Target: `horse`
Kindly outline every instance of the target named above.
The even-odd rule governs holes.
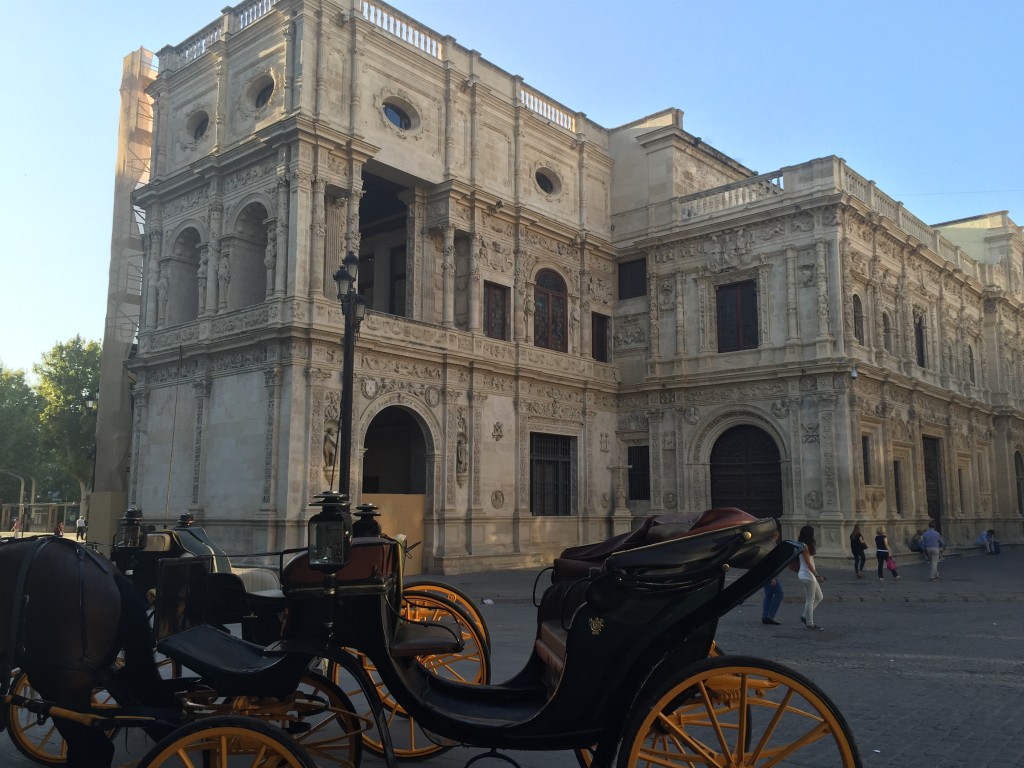
[[[130,581],[108,559],[70,539],[47,536],[25,539],[8,539],[0,544],[0,690],[6,692],[13,668],[26,671],[33,687],[46,702],[80,713],[89,713],[93,688],[107,688],[120,705],[137,705],[181,712],[180,704],[162,683],[153,655],[153,642],[144,599]],[[67,768],[111,766],[115,748],[102,729],[56,716],[53,722],[67,743]],[[149,729],[152,736],[161,737],[167,730],[157,722]],[[114,660],[123,652],[124,666],[114,673]]]

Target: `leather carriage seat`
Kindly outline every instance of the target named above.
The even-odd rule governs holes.
[[[594,544],[567,548],[554,562],[552,577],[553,586],[546,595],[540,609],[538,634],[535,643],[535,653],[545,665],[543,679],[550,696],[557,686],[564,668],[568,635],[567,620],[585,600],[587,580],[597,574],[606,560],[613,555],[641,547],[751,523],[758,519],[737,507],[707,509],[693,522],[674,516],[648,516],[638,529]]]
[[[610,538],[598,543],[567,548],[554,562],[552,581],[573,580],[587,577],[592,569],[599,568],[610,555],[639,547],[753,522],[756,518],[739,508],[727,507],[706,510],[693,523],[677,516],[648,516],[636,530]]]

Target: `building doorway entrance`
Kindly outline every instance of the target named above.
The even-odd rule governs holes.
[[[749,425],[740,425],[729,429],[720,436],[713,447],[710,458],[711,470],[711,501],[713,507],[738,507],[758,518],[771,517],[780,518],[783,513],[783,500],[780,453],[772,437],[762,429]]]

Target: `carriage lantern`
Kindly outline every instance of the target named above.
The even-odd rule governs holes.
[[[339,569],[348,561],[352,543],[352,519],[347,495],[331,492],[325,492],[317,495],[310,506],[318,506],[322,509],[310,519],[308,525],[308,567],[326,572],[333,572]]]
[[[114,542],[114,548],[123,551],[136,551],[144,548],[146,535],[143,526],[143,517],[140,509],[130,506],[125,512],[118,526]]]

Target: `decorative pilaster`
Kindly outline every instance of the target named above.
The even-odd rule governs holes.
[[[220,254],[217,265],[217,313],[223,312],[228,309],[228,293],[231,276],[230,258],[231,248],[231,239],[227,237],[221,240]]]
[[[290,182],[288,172],[288,147],[282,147],[278,153],[278,159],[276,185],[276,249],[277,261],[274,292],[275,296],[284,296],[287,291],[289,224],[290,212],[289,203],[290,199],[289,190]]]
[[[442,316],[441,325],[445,328],[454,328],[455,281],[455,266],[454,255],[455,247],[454,243],[455,227],[450,224],[443,228],[443,249],[441,270],[442,274]]]
[[[310,226],[311,243],[310,248],[310,255],[309,296],[318,297],[323,295],[324,277],[324,263],[325,253],[324,248],[326,232],[325,209],[325,198],[326,180],[318,176],[312,182],[312,218]]]
[[[470,236],[468,297],[469,311],[469,319],[468,328],[470,332],[480,333],[482,325],[482,304],[481,297],[483,288],[479,263],[479,248],[480,236],[474,233]]]
[[[675,343],[676,357],[681,360],[687,356],[686,337],[686,328],[684,298],[685,279],[683,271],[680,267],[675,273],[675,299],[674,303],[675,319]]]
[[[205,378],[192,383],[193,395],[195,399],[195,416],[192,458],[192,479],[190,505],[189,510],[194,514],[201,509],[200,501],[202,496],[204,428],[208,418],[208,407],[211,389],[211,381]]]
[[[277,229],[276,220],[272,218],[268,218],[263,223],[266,229],[266,235],[267,241],[264,254],[264,265],[266,272],[266,288],[265,295],[268,299],[273,296],[276,283],[276,278],[277,256],[276,251]]]

